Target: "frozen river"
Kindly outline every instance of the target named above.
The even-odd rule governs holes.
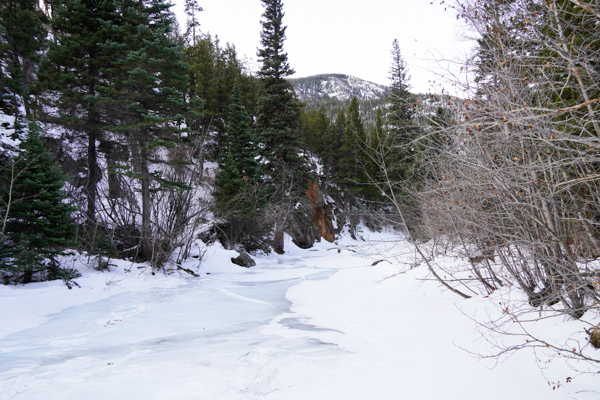
[[[457,346],[475,342],[473,327],[458,308],[464,301],[449,293],[442,293],[438,285],[418,279],[419,269],[395,278],[382,280],[409,265],[413,256],[409,244],[390,241],[377,243],[322,244],[309,251],[293,248],[286,254],[257,257],[257,267],[247,270],[228,263],[233,253],[214,248],[200,267],[201,279],[125,274],[125,263],[108,275],[91,273],[77,281],[82,286],[69,291],[58,283],[45,283],[25,288],[0,288],[1,313],[17,326],[0,339],[0,399],[99,399],[201,399],[205,400],[248,399],[376,399],[505,399],[510,398],[545,399],[571,399],[576,389],[579,399],[598,398],[589,388],[598,383],[587,376],[565,389],[552,391],[530,355],[516,356],[494,370],[489,368],[493,363],[477,361]],[[393,251],[397,258],[372,266],[373,262],[389,256]],[[25,313],[39,313],[35,319]]]

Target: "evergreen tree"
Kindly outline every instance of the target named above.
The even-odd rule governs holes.
[[[288,63],[287,54],[283,48],[286,28],[282,21],[284,15],[282,0],[262,0],[265,9],[262,22],[261,46],[257,54],[263,63],[258,74],[261,81],[261,87],[258,103],[258,128],[263,148],[263,155],[265,162],[265,172],[269,177],[270,197],[275,213],[275,226],[274,248],[276,252],[283,253],[283,235],[286,222],[291,212],[290,207],[306,199],[305,162],[299,154],[300,149],[299,124],[300,109],[292,85],[285,79],[294,72]]]
[[[232,93],[228,114],[228,123],[224,137],[225,146],[221,146],[222,151],[232,154],[237,170],[243,178],[252,184],[258,179],[260,166],[257,160],[259,154],[259,150],[252,125],[252,121],[243,104],[242,105],[241,92],[239,86],[235,86]]]
[[[264,205],[264,199],[260,193],[258,182],[259,178],[260,166],[256,159],[259,155],[259,148],[254,135],[251,118],[243,106],[239,87],[235,86],[232,93],[228,114],[228,123],[222,139],[219,163],[220,170],[216,177],[215,182],[217,189],[214,194],[216,202],[217,215],[226,220],[221,229],[227,233],[227,241],[230,248],[237,243],[242,245],[248,250],[253,250],[258,247],[265,233],[264,228],[259,222],[261,209]]]
[[[341,176],[340,169],[341,164],[340,161],[344,155],[341,147],[346,133],[346,118],[345,109],[339,107],[337,113],[334,123],[330,125],[328,138],[326,146],[328,156],[326,164],[330,170],[330,175],[333,182],[340,183],[339,176]]]
[[[38,0],[3,0],[0,4],[0,111],[15,117],[15,128],[17,132],[23,127],[21,107],[25,112],[25,116],[29,117],[31,109],[30,98],[31,87],[34,82],[35,70],[45,43],[47,33],[43,25],[46,20],[45,15],[38,9]]]
[[[219,163],[219,172],[215,178],[216,191],[213,193],[217,204],[216,208],[221,216],[225,218],[236,217],[242,212],[237,207],[233,207],[233,203],[238,200],[248,183],[242,177],[239,171],[231,151],[228,151],[226,155],[222,157]]]
[[[294,73],[287,60],[287,54],[283,49],[286,27],[282,25],[283,12],[281,0],[262,0],[265,7],[262,24],[261,40],[262,48],[258,50],[258,55],[262,62],[262,67],[258,74],[262,84],[259,96],[258,113],[258,126],[261,133],[261,140],[265,146],[264,154],[270,170],[274,173],[279,169],[286,167],[297,168],[303,164],[298,155],[299,142],[298,129],[300,110],[292,85],[284,78]]]
[[[340,146],[341,156],[339,160],[338,181],[346,191],[351,191],[358,192],[360,188],[360,184],[366,181],[364,169],[367,160],[363,150],[367,144],[367,139],[364,127],[360,113],[357,99],[354,97],[348,107],[344,121],[344,135]]]
[[[65,201],[67,196],[63,190],[65,177],[54,163],[52,154],[45,147],[39,128],[32,124],[27,139],[20,144],[22,152],[7,165],[2,168],[0,175],[0,196],[2,203],[3,218],[0,235],[3,240],[0,251],[0,268],[13,273],[24,283],[30,282],[34,273],[49,270],[52,274],[57,272],[55,257],[64,253],[64,248],[77,244],[73,241],[77,233],[77,226],[70,216],[77,208]],[[49,260],[51,265],[43,264]]]
[[[300,119],[300,133],[304,141],[304,145],[316,155],[317,155],[323,159],[327,154],[327,143],[328,139],[327,134],[330,123],[330,121],[323,106],[322,106],[317,109],[303,110]]]
[[[208,35],[198,36],[195,45],[184,48],[184,59],[190,65],[189,74],[189,87],[188,98],[193,99],[202,98],[203,102],[202,116],[190,127],[197,132],[203,131],[208,132],[216,131],[219,135],[223,134],[227,120],[227,113],[230,98],[234,85],[240,86],[244,106],[249,107],[250,113],[254,114],[252,105],[254,98],[252,79],[248,76],[244,75],[242,62],[238,58],[235,46],[227,44],[224,48],[218,39]]]
[[[122,48],[123,22],[119,10],[120,3],[116,0],[60,0],[53,4],[52,28],[57,34],[57,39],[49,44],[49,49],[38,70],[40,99],[46,111],[40,118],[45,122],[58,124],[68,129],[68,138],[74,141],[83,140],[85,144],[86,174],[83,191],[86,197],[86,239],[92,244],[96,233],[97,203],[97,186],[101,179],[102,173],[99,163],[97,144],[103,138],[104,126],[108,124],[108,116],[100,110],[103,99],[102,87],[115,78],[109,71]]]
[[[259,150],[254,138],[250,118],[241,102],[239,86],[235,86],[231,98],[229,109],[229,118],[227,127],[221,141],[221,152],[218,164],[220,169],[215,180],[216,190],[215,197],[220,215],[226,218],[233,218],[256,211],[249,209],[249,204],[241,204],[240,200],[248,185],[253,185],[258,178],[260,166],[256,160]]]
[[[153,234],[151,208],[152,192],[167,188],[179,188],[184,190],[189,188],[179,182],[173,182],[163,178],[159,169],[150,167],[154,163],[167,163],[171,161],[159,155],[158,148],[174,148],[185,142],[185,136],[178,127],[185,116],[190,112],[183,100],[188,87],[188,74],[189,66],[183,61],[181,49],[170,37],[175,19],[169,9],[171,5],[161,0],[120,0],[124,20],[122,41],[120,47],[119,59],[115,60],[111,73],[115,78],[103,87],[106,108],[110,110],[114,120],[111,130],[120,134],[129,145],[133,168],[129,175],[140,181],[141,201],[141,220],[140,255],[143,259],[154,262]]]
[[[394,175],[394,180],[407,181],[414,178],[416,164],[415,155],[417,131],[413,123],[413,97],[409,90],[407,67],[400,50],[398,40],[394,39],[392,49],[392,61],[390,71],[390,78],[391,82],[387,118],[387,126],[389,137],[388,142],[393,149],[389,153],[387,163],[390,175]]]
[[[185,0],[185,7],[184,9],[187,16],[187,27],[186,36],[189,37],[191,36],[191,40],[192,46],[196,46],[196,41],[197,35],[196,31],[200,26],[198,18],[200,12],[204,11],[202,7],[200,7],[197,0]]]

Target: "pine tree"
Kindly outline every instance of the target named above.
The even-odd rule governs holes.
[[[416,165],[414,154],[416,145],[414,141],[417,137],[417,133],[413,123],[413,107],[412,109],[413,96],[409,91],[407,67],[405,62],[401,55],[398,40],[394,39],[392,49],[392,61],[390,71],[391,89],[387,113],[387,128],[389,132],[389,142],[393,149],[390,153],[387,163],[390,169],[389,173],[394,175],[396,180],[406,181],[413,178]]]
[[[344,133],[340,147],[341,153],[341,157],[339,161],[339,181],[345,191],[351,191],[358,192],[361,183],[366,182],[364,167],[366,163],[366,158],[362,149],[367,146],[367,139],[358,104],[357,98],[354,96],[346,112],[345,120]]]
[[[115,0],[98,1],[94,0],[60,0],[53,3],[53,13],[52,26],[57,35],[56,41],[50,43],[48,51],[40,66],[38,73],[39,80],[38,87],[40,102],[48,110],[39,117],[45,122],[61,125],[71,132],[66,136],[73,141],[83,140],[85,144],[86,176],[83,190],[86,197],[86,237],[92,246],[96,234],[97,202],[97,186],[101,179],[102,173],[99,163],[97,144],[104,137],[104,127],[110,122],[107,113],[102,111],[103,94],[102,87],[107,81],[116,78],[110,74],[110,69],[122,47],[122,18],[119,12],[119,2]]]
[[[238,200],[248,183],[242,177],[239,171],[231,151],[229,150],[225,156],[221,157],[219,164],[220,169],[215,178],[215,185],[217,189],[214,194],[215,199],[217,204],[216,208],[224,218],[238,217],[241,212],[233,203]]]
[[[194,131],[200,131],[209,132],[216,131],[219,135],[223,134],[227,120],[227,113],[230,98],[234,85],[240,86],[243,102],[248,108],[254,100],[255,96],[252,92],[253,78],[244,75],[242,62],[238,58],[234,45],[227,44],[223,47],[217,37],[206,34],[196,38],[196,44],[184,48],[184,59],[190,65],[189,74],[189,91],[188,96],[191,100],[199,98],[203,100],[202,116],[196,120],[192,127]]]
[[[252,121],[242,103],[240,87],[236,85],[233,90],[228,112],[228,123],[224,137],[225,146],[220,146],[223,152],[231,153],[234,158],[237,169],[241,176],[251,184],[255,183],[259,175],[260,166],[257,160],[259,154],[259,150],[252,125]]]
[[[30,101],[31,87],[34,82],[35,70],[45,43],[47,33],[43,25],[46,20],[45,15],[38,9],[38,0],[3,0],[0,4],[0,110],[4,113],[15,117],[15,128],[17,133],[27,125],[20,120],[24,117],[30,117],[31,107]],[[23,107],[26,115],[21,115]]]
[[[341,175],[340,168],[341,164],[340,161],[344,156],[344,152],[342,150],[342,145],[346,132],[346,116],[344,108],[339,107],[337,113],[334,123],[330,125],[330,133],[326,148],[329,155],[327,159],[326,165],[328,165],[330,170],[330,174],[334,183],[341,183]]]
[[[398,40],[394,39],[391,53],[392,57],[392,61],[390,69],[390,80],[391,80],[389,101],[390,105],[388,112],[388,122],[395,127],[399,127],[404,125],[412,118],[412,108],[410,103],[411,95],[409,91],[408,76],[407,66],[405,61],[402,57]]]
[[[258,74],[263,84],[259,95],[258,126],[261,133],[261,140],[265,146],[265,156],[270,170],[274,172],[284,167],[299,168],[303,163],[298,156],[299,138],[297,130],[299,122],[300,110],[292,85],[284,78],[294,73],[287,60],[287,54],[283,49],[286,27],[282,23],[283,13],[281,0],[262,0],[265,7],[262,24],[261,41],[262,47],[257,53],[263,64]]]
[[[161,0],[120,0],[124,19],[122,40],[118,59],[113,61],[114,67],[110,74],[116,78],[103,87],[105,101],[104,106],[111,111],[114,120],[112,130],[121,135],[123,141],[127,142],[132,156],[132,169],[129,174],[140,182],[141,200],[141,222],[140,255],[143,259],[154,262],[153,232],[151,210],[152,192],[166,188],[179,188],[184,190],[188,187],[179,182],[173,182],[163,178],[159,169],[150,167],[155,163],[167,163],[171,161],[160,157],[156,151],[161,148],[174,148],[183,144],[186,140],[179,127],[180,123],[190,110],[183,100],[188,87],[188,64],[183,61],[181,49],[170,37],[175,19],[169,9],[171,5]]]
[[[302,136],[305,146],[316,155],[322,158],[328,155],[327,152],[327,133],[330,123],[330,121],[323,106],[322,106],[317,109],[303,110],[300,119],[300,135]]]
[[[77,244],[73,241],[77,233],[77,226],[70,216],[77,208],[64,201],[68,198],[63,190],[65,177],[54,163],[52,154],[45,147],[39,128],[32,124],[27,139],[20,144],[21,153],[1,170],[0,177],[0,197],[2,201],[3,218],[0,235],[3,236],[3,248],[0,252],[0,268],[13,273],[24,283],[30,282],[34,273],[49,270],[55,274],[57,270],[55,257],[64,254],[64,248]],[[45,265],[45,261],[50,261],[50,265]]]
[[[247,113],[242,103],[240,88],[235,86],[232,93],[228,113],[228,121],[220,148],[221,154],[219,161],[220,170],[216,177],[215,182],[217,189],[214,194],[216,202],[217,215],[226,220],[222,227],[223,231],[227,232],[228,246],[232,247],[236,244],[241,244],[248,250],[254,250],[264,234],[263,228],[259,222],[261,209],[264,205],[264,199],[261,195],[258,183],[260,170],[260,166],[257,160],[260,150],[254,136],[251,117]]]
[[[263,148],[263,155],[265,162],[265,172],[269,175],[270,196],[275,212],[275,226],[274,248],[276,252],[282,253],[284,232],[290,205],[306,199],[305,162],[299,155],[300,148],[299,127],[300,108],[292,86],[285,78],[294,73],[288,62],[287,54],[283,48],[286,28],[283,24],[283,5],[281,0],[262,0],[265,9],[262,21],[261,46],[257,54],[263,63],[258,74],[261,82],[258,105],[258,128]]]

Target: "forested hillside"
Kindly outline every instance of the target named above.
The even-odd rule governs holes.
[[[599,370],[600,252],[600,72],[600,8],[597,2],[578,0],[460,0],[454,9],[477,37],[477,48],[465,66],[473,80],[463,87],[457,81],[453,89],[462,95],[412,93],[406,64],[398,40],[391,42],[389,88],[338,73],[295,79],[285,50],[286,28],[282,0],[263,0],[258,71],[250,71],[232,44],[200,31],[201,3],[186,0],[187,25],[179,28],[167,0],[2,0],[0,8],[0,276],[6,285],[58,279],[70,282],[78,273],[59,261],[74,250],[84,253],[103,271],[117,258],[148,264],[156,271],[180,267],[198,241],[220,244],[243,253],[284,253],[287,234],[299,248],[309,248],[321,240],[333,242],[343,234],[358,239],[362,230],[395,229],[415,245],[415,265],[423,265],[439,283],[459,297],[486,296],[507,287],[517,287],[527,298],[527,308],[508,301],[503,318],[482,324],[491,331],[523,340],[499,345],[499,354],[526,347],[551,347],[558,355],[587,361]],[[586,323],[586,340],[549,344],[541,335],[522,328],[522,321],[550,317],[578,319]],[[450,255],[468,260],[467,267],[436,262]]]
[[[346,228],[354,237],[357,226],[365,222],[374,229],[386,224],[381,217],[395,219],[379,191],[371,183],[378,169],[366,148],[376,139],[383,140],[388,88],[343,75],[331,75],[320,81],[330,92],[328,98],[339,102],[324,116],[322,109],[303,105],[305,91],[290,84],[289,77],[293,72],[283,48],[286,27],[282,23],[282,3],[266,1],[259,55],[263,67],[256,74],[248,70],[238,56],[234,44],[223,44],[216,38],[200,32],[198,20],[202,8],[195,1],[186,2],[187,26],[179,28],[166,2],[113,0],[100,3],[72,0],[48,3],[42,8],[34,1],[12,0],[2,5],[2,155],[5,167],[2,176],[2,270],[5,281],[17,283],[52,278],[61,270],[56,258],[73,246],[98,258],[98,269],[105,268],[106,260],[116,256],[149,263],[156,268],[185,259],[193,242],[200,236],[207,241],[219,241],[228,248],[283,252],[283,234],[290,234],[298,246],[309,247],[321,237],[331,241]],[[26,194],[21,180],[32,166],[26,161],[33,156],[25,143],[33,131],[39,132],[54,160],[56,199],[64,198],[72,213],[69,222],[54,215],[60,204],[45,204],[43,189]],[[65,243],[33,243],[31,226],[16,214],[20,204],[38,200],[44,204],[27,212],[46,220],[50,231],[67,222],[76,236],[65,235]],[[405,114],[401,124],[412,124],[411,115]],[[386,145],[391,151],[392,141],[386,137]],[[411,94],[404,92],[402,101],[407,101]]]
[[[308,110],[323,108],[326,114],[330,119],[334,119],[338,109],[348,107],[352,99],[356,96],[365,125],[373,127],[377,109],[385,105],[389,94],[389,88],[384,86],[362,80],[356,77],[339,74],[324,74],[307,77],[290,79],[300,101],[306,104]]]

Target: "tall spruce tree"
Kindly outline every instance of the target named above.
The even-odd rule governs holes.
[[[257,160],[259,153],[259,149],[251,119],[242,102],[240,87],[236,85],[232,92],[228,113],[228,122],[223,140],[224,144],[221,147],[222,152],[231,153],[234,159],[237,168],[240,175],[251,184],[255,183],[259,175],[260,166]]]
[[[58,270],[54,257],[65,253],[63,248],[77,244],[73,241],[77,233],[77,226],[70,215],[77,209],[65,201],[67,197],[63,189],[65,177],[54,163],[53,156],[46,148],[39,128],[31,123],[27,138],[20,145],[21,153],[0,170],[0,195],[2,212],[0,238],[0,268],[15,275],[15,281],[30,282],[34,273],[50,270],[50,274]]]
[[[140,256],[147,261],[155,262],[153,240],[154,236],[151,211],[152,193],[163,188],[179,188],[185,191],[187,187],[179,182],[172,182],[163,178],[159,168],[152,168],[153,164],[168,163],[172,161],[158,153],[158,148],[175,148],[185,142],[185,136],[178,127],[189,110],[183,99],[188,86],[188,64],[183,61],[181,49],[171,38],[174,21],[174,17],[170,10],[171,5],[162,0],[119,0],[124,22],[119,58],[113,61],[111,73],[115,78],[103,86],[104,100],[106,109],[111,111],[113,122],[112,130],[121,135],[123,141],[127,143],[132,157],[132,169],[127,173],[140,182],[141,218]]]
[[[387,126],[389,133],[388,143],[394,150],[389,152],[387,163],[390,169],[389,173],[394,175],[396,180],[407,181],[413,178],[416,166],[415,155],[414,157],[416,145],[413,141],[417,138],[416,129],[413,123],[413,96],[409,91],[407,64],[402,57],[397,38],[392,43],[392,61],[390,69],[390,78],[391,82],[387,116]]]
[[[220,170],[216,177],[215,182],[217,189],[214,193],[216,204],[216,214],[225,221],[221,226],[221,231],[225,233],[227,244],[231,249],[236,245],[241,245],[247,250],[254,250],[262,246],[262,237],[266,234],[265,229],[268,225],[260,222],[262,209],[264,201],[259,183],[260,166],[257,160],[260,152],[255,136],[251,118],[242,103],[240,88],[236,85],[233,90],[228,112],[228,122],[221,141],[219,163]]]
[[[241,100],[239,87],[235,85],[231,98],[228,122],[225,132],[222,136],[218,163],[220,170],[216,177],[215,182],[217,189],[215,196],[220,214],[226,218],[234,218],[244,214],[249,214],[253,212],[248,204],[244,203],[241,198],[248,185],[253,186],[258,179],[260,166],[256,160],[259,155],[259,149],[255,139],[250,117],[246,112]]]
[[[346,192],[359,192],[360,188],[360,184],[366,182],[365,172],[364,168],[367,162],[367,158],[363,151],[367,144],[367,138],[357,99],[355,96],[346,110],[344,133],[341,144],[341,157],[339,161],[339,182]]]
[[[103,137],[104,128],[108,123],[108,116],[102,110],[103,95],[102,88],[115,78],[110,69],[123,47],[123,23],[118,0],[58,0],[53,3],[52,29],[57,33],[56,41],[50,43],[48,51],[40,66],[38,73],[39,80],[38,87],[40,103],[44,106],[44,112],[39,118],[45,122],[60,125],[68,129],[67,138],[72,141],[83,141],[82,146],[86,149],[82,158],[86,160],[85,179],[82,186],[86,199],[85,213],[86,217],[86,239],[92,244],[96,230],[97,210],[97,187],[102,177],[97,145]]]
[[[343,198],[343,213],[338,227],[338,231],[342,230],[348,219],[351,210],[373,196],[374,190],[369,181],[374,175],[371,160],[368,153],[369,149],[369,143],[359,108],[358,100],[354,96],[344,115],[340,112],[336,121],[341,139],[338,153],[336,175],[334,181],[340,188]],[[352,218],[349,225],[350,233],[354,238],[357,220]]]
[[[263,145],[263,152],[265,173],[269,176],[269,193],[275,216],[274,251],[282,253],[284,249],[284,231],[287,220],[291,212],[290,207],[306,199],[305,162],[299,154],[300,148],[299,126],[300,108],[292,86],[285,78],[294,73],[288,62],[287,54],[283,49],[286,28],[283,24],[283,5],[281,0],[262,0],[265,10],[262,17],[261,47],[257,53],[263,64],[258,74],[262,85],[259,95],[257,120],[260,139]]]

